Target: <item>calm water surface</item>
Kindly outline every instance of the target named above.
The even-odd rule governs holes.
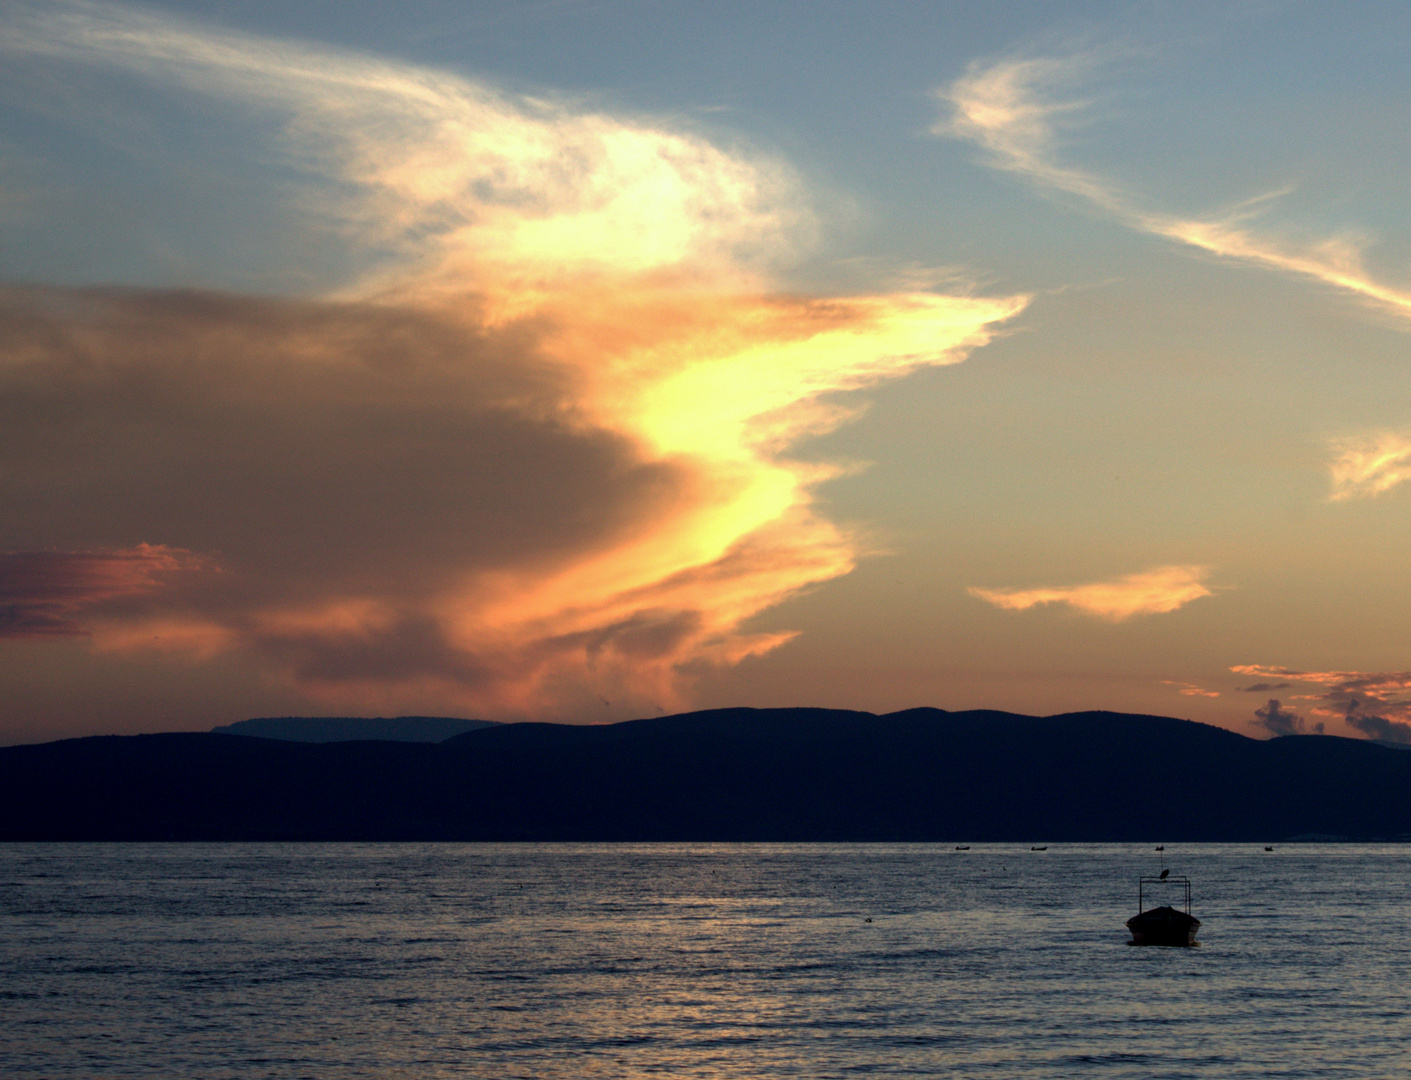
[[[1168,845],[1167,864],[1192,878],[1203,945],[1191,950],[1128,947],[1123,921],[1135,911],[1135,879],[1162,866],[1151,846],[979,845],[960,853],[948,845],[197,845],[0,845],[0,1076],[57,1078],[640,1077],[1387,1077],[1411,1075],[1411,847],[1352,845]]]

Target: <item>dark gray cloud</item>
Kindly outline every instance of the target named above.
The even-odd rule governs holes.
[[[1371,738],[1400,744],[1411,744],[1411,723],[1364,711],[1364,703],[1354,699],[1347,702],[1345,717],[1347,724]]]
[[[76,636],[123,619],[199,620],[264,657],[299,683],[398,682],[432,676],[468,687],[518,678],[545,655],[615,637],[622,648],[648,649],[661,627],[626,625],[564,635],[552,626],[512,655],[476,654],[432,610],[442,596],[477,577],[529,578],[621,542],[691,498],[697,478],[687,467],[644,459],[630,438],[575,421],[563,379],[537,355],[538,325],[530,319],[487,331],[477,319],[394,306],[255,298],[196,292],[0,289],[0,552],[0,637]],[[269,620],[268,612],[338,608],[380,606],[377,618]],[[200,568],[175,579],[164,571]]]
[[[359,591],[408,593],[436,590],[449,574],[521,566],[604,540],[671,496],[687,478],[666,465],[640,462],[627,441],[611,433],[568,426],[547,366],[534,367],[532,327],[494,335],[412,310],[191,293],[13,291],[0,296],[0,455],[1,547],[88,550],[157,543],[217,557],[227,573],[204,588],[248,598],[252,587],[284,601]]]
[[[1305,729],[1302,717],[1283,709],[1280,702],[1275,699],[1270,699],[1266,706],[1255,710],[1256,719],[1250,722],[1277,736],[1300,734]]]
[[[1262,682],[1253,684],[1249,686],[1237,688],[1236,689],[1243,692],[1258,693],[1265,693],[1290,688],[1291,684],[1284,682],[1274,683]]]

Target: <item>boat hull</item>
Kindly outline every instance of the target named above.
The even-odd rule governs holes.
[[[1125,923],[1132,935],[1132,945],[1194,946],[1196,934],[1201,924],[1199,920],[1186,913],[1170,907],[1160,907],[1138,914]]]

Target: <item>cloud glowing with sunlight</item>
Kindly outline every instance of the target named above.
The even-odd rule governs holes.
[[[1193,600],[1214,595],[1203,583],[1208,574],[1207,567],[1174,565],[1160,567],[1108,581],[1074,586],[1027,589],[990,589],[970,587],[970,595],[1006,610],[1021,611],[1046,604],[1064,604],[1078,612],[1112,622],[1120,622],[1135,616],[1173,612]]]
[[[1332,485],[1331,502],[1381,495],[1411,478],[1411,438],[1399,433],[1384,432],[1360,437],[1337,440],[1333,446],[1336,456],[1330,465]]]
[[[815,226],[798,180],[782,163],[725,150],[690,132],[503,93],[460,77],[350,54],[240,36],[133,9],[70,3],[30,10],[0,51],[83,69],[116,69],[279,119],[285,153],[311,176],[300,199],[382,256],[333,296],[284,300],[185,291],[9,289],[0,298],[0,377],[12,406],[0,431],[0,464],[38,469],[63,510],[43,511],[0,470],[0,494],[15,511],[2,541],[15,549],[74,548],[107,531],[115,548],[133,533],[207,557],[204,571],[84,622],[97,648],[186,650],[195,659],[237,649],[315,699],[362,709],[437,709],[570,718],[602,699],[646,710],[684,705],[693,675],[775,649],[793,633],[750,631],[753,615],[854,567],[862,542],[816,510],[814,490],[839,469],[789,456],[802,438],[833,429],[852,414],[831,396],[968,356],[1027,300],[918,292],[825,299],[785,295],[772,284],[771,270],[808,245]]]
[[[1075,197],[1096,211],[1135,230],[1169,239],[1216,255],[1316,280],[1347,292],[1398,319],[1411,319],[1411,293],[1376,279],[1363,265],[1364,238],[1352,235],[1332,235],[1307,245],[1290,244],[1252,227],[1251,223],[1288,190],[1269,191],[1221,212],[1203,217],[1186,217],[1143,208],[1140,201],[1108,178],[1062,163],[1059,152],[1062,135],[1091,119],[1091,102],[1077,95],[1077,88],[1089,82],[1106,65],[1119,59],[1115,53],[1098,50],[1064,56],[1009,58],[972,65],[965,75],[936,94],[949,115],[933,127],[933,133],[967,140],[987,150],[992,167],[1026,177],[1041,190]]]

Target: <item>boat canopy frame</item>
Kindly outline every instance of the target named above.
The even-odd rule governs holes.
[[[1183,876],[1178,877],[1139,877],[1138,914],[1146,910],[1144,903],[1144,890],[1147,885],[1174,886],[1183,886],[1185,896],[1185,913],[1189,915],[1191,906],[1191,891],[1190,878]]]

